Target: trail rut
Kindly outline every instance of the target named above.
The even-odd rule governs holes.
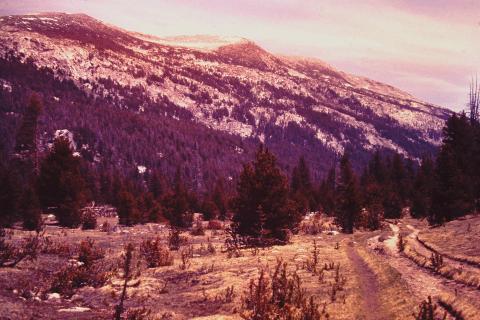
[[[347,252],[348,256],[357,272],[360,279],[360,284],[364,306],[364,312],[362,316],[357,319],[372,320],[386,320],[390,318],[385,315],[382,309],[378,294],[380,286],[379,286],[377,278],[375,274],[368,265],[358,253],[354,247],[349,247]]]

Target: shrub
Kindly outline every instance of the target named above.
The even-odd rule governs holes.
[[[260,320],[275,319],[292,319],[313,320],[328,319],[329,317],[324,307],[320,312],[319,307],[315,302],[313,297],[307,297],[305,290],[302,287],[300,278],[296,273],[290,274],[287,273],[287,264],[278,259],[275,270],[271,278],[271,283],[268,279],[264,270],[261,271],[257,281],[251,280],[248,291],[243,298],[242,311],[241,316],[245,319],[256,319]]]
[[[112,227],[110,223],[107,221],[106,221],[101,225],[100,230],[103,232],[107,232],[107,233],[112,231]]]
[[[307,220],[302,221],[300,228],[303,233],[310,235],[316,235],[322,233],[324,229],[320,219],[320,215],[317,214]]]
[[[69,257],[73,254],[74,250],[71,246],[66,243],[59,241],[54,241],[49,237],[44,237],[43,240],[42,248],[41,249],[41,253],[46,254],[51,254],[58,255],[64,257]]]
[[[378,230],[381,226],[381,221],[383,218],[383,209],[379,204],[375,204],[368,207],[368,209],[363,209],[360,213],[357,223],[356,222],[357,227],[366,229],[371,230]]]
[[[145,259],[148,268],[154,268],[162,266],[168,266],[173,265],[174,259],[173,255],[171,254],[169,249],[164,246],[162,246],[160,242],[160,238],[157,237],[156,239],[150,239],[143,241],[140,247],[140,252],[141,256]]]
[[[199,220],[197,220],[194,227],[192,229],[190,233],[195,236],[201,236],[205,235],[205,230],[204,230],[202,222]]]
[[[82,263],[88,269],[94,265],[95,261],[105,258],[104,257],[104,253],[100,248],[96,247],[94,241],[90,239],[88,239],[81,242],[79,248],[78,261]]]
[[[447,312],[445,312],[443,316],[438,316],[437,309],[437,305],[433,303],[431,298],[430,295],[427,299],[420,304],[420,309],[418,313],[419,314],[414,314],[415,320],[445,320],[447,316]]]
[[[433,270],[437,271],[441,268],[443,267],[443,256],[440,254],[436,253],[432,253],[430,260],[431,266]]]
[[[74,294],[76,289],[89,285],[89,286],[98,287],[104,284],[108,277],[108,271],[105,266],[97,263],[104,257],[103,252],[94,245],[94,241],[91,240],[81,241],[78,257],[78,261],[73,260],[69,264],[54,275],[52,283],[50,287],[50,291],[59,293],[66,297],[70,297]]]
[[[227,237],[225,241],[225,250],[227,253],[228,258],[236,257],[240,257],[243,255],[240,249],[241,247],[241,240],[239,236],[231,229],[227,229],[228,236]]]
[[[404,252],[405,248],[405,241],[403,237],[403,234],[401,233],[399,233],[397,243],[397,248],[399,253]]]
[[[315,274],[317,273],[317,268],[319,264],[319,253],[317,244],[315,240],[314,240],[313,244],[313,248],[311,253],[312,255],[310,260],[310,258],[306,260],[305,266],[307,270]]]
[[[180,231],[178,228],[172,227],[169,232],[168,241],[169,249],[172,250],[176,251],[179,250],[180,247],[184,241],[182,239],[180,235]]]
[[[212,230],[223,230],[223,225],[222,221],[218,220],[211,220],[208,222],[207,229]]]
[[[5,238],[6,234],[5,229],[1,228],[0,231],[0,267],[16,267],[16,265],[22,261],[35,261],[37,258],[38,252],[41,246],[41,240],[43,236],[43,233],[37,232],[33,235],[28,236],[20,245],[16,246],[10,243],[7,243]]]
[[[181,254],[181,258],[182,264],[180,265],[180,269],[183,270],[184,270],[188,269],[191,263],[190,264],[190,260],[193,256],[193,248],[194,247],[190,246],[189,247],[182,249],[180,253]]]
[[[128,309],[125,315],[125,319],[128,320],[145,320],[154,319],[151,315],[152,311],[151,310],[144,307],[139,307],[141,308],[132,308]]]
[[[96,228],[97,224],[97,218],[95,212],[89,208],[85,209],[82,216],[82,229],[85,230],[92,230]]]

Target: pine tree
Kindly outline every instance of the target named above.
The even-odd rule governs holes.
[[[35,94],[31,96],[29,104],[25,110],[21,124],[17,132],[15,150],[17,159],[20,163],[23,178],[27,181],[31,179],[37,168],[37,122],[43,108],[40,98]]]
[[[33,187],[34,183],[30,183],[28,187],[25,188],[20,198],[19,205],[19,211],[22,217],[23,223],[23,228],[27,230],[40,230],[42,223],[40,205],[38,198],[36,194],[35,188]]]
[[[382,186],[377,182],[375,178],[366,167],[362,175],[361,180],[361,189],[362,195],[363,205],[366,210],[363,213],[362,220],[359,226],[367,228],[371,230],[377,230],[380,226],[380,222],[384,216],[384,208],[383,204],[384,198],[384,190]]]
[[[474,157],[474,133],[470,124],[466,116],[463,114],[459,116],[455,115],[449,118],[444,129],[444,137],[442,146],[440,152],[437,156],[435,174],[436,179],[432,199],[432,206],[429,218],[430,222],[434,224],[442,223],[464,215],[472,211],[475,206],[475,192],[474,187],[475,169],[473,161]]]
[[[159,202],[155,198],[152,193],[148,192],[144,192],[141,197],[140,206],[140,210],[142,211],[140,215],[141,219],[140,223],[151,222],[160,222],[163,217],[163,210]]]
[[[340,162],[340,177],[337,192],[336,219],[337,223],[345,233],[353,233],[353,228],[357,220],[361,210],[360,194],[356,175],[352,170],[348,154],[345,153]]]
[[[220,212],[214,201],[211,200],[210,197],[206,197],[203,201],[201,207],[201,211],[203,215],[204,220],[210,221],[210,220],[219,218]]]
[[[262,232],[268,233],[269,237],[278,239],[285,240],[286,229],[295,230],[301,218],[301,216],[293,202],[289,198],[289,190],[286,177],[281,172],[277,166],[275,156],[262,146],[257,150],[255,161],[244,166],[237,188],[237,196],[234,201],[235,213],[233,218],[234,222],[233,228],[234,232],[243,236],[248,236],[259,237]],[[259,213],[259,207],[264,217],[264,223]]]
[[[291,190],[292,198],[296,201],[298,206],[303,214],[307,213],[307,212],[312,210],[316,207],[314,194],[310,175],[310,171],[303,156],[299,160],[297,166],[293,169],[292,173],[291,186]]]
[[[411,213],[413,217],[418,218],[422,218],[427,217],[431,210],[432,199],[432,194],[435,182],[434,163],[430,157],[425,157],[422,159],[422,163],[416,174],[415,181],[413,187]]]
[[[123,189],[118,196],[117,212],[119,219],[119,224],[130,226],[134,224],[139,220],[140,214],[138,210],[137,205],[135,198],[132,193],[127,190]]]
[[[5,183],[4,196],[8,197],[3,204],[4,210],[10,210],[5,215],[4,223],[10,224],[20,218],[23,220],[24,227],[31,230],[39,228],[40,222],[40,210],[34,187],[31,183],[36,180],[38,163],[37,146],[37,125],[38,119],[43,108],[40,98],[34,94],[31,97],[28,105],[24,112],[22,120],[16,136],[15,154],[9,167],[9,172],[5,172],[1,178]],[[30,201],[30,203],[25,203],[25,201]],[[18,210],[18,214],[14,212]]]
[[[153,194],[154,198],[159,199],[163,197],[168,191],[167,183],[164,177],[158,170],[154,170],[147,180],[148,188],[149,191]]]
[[[53,148],[42,164],[38,182],[38,192],[41,203],[43,207],[52,207],[56,208],[56,215],[60,225],[67,227],[77,227],[81,221],[81,215],[80,210],[85,201],[85,184],[80,171],[80,159],[74,156],[68,140],[64,138],[59,138],[55,140]]]
[[[333,215],[335,211],[336,191],[336,173],[335,166],[329,170],[327,177],[321,184],[319,188],[318,194],[319,202],[324,212],[329,215]]]
[[[398,196],[402,205],[405,204],[408,198],[410,190],[409,189],[409,184],[406,170],[403,159],[401,155],[396,152],[393,157],[391,170],[390,174],[393,190]]]
[[[187,228],[191,226],[193,221],[193,214],[190,209],[189,199],[189,195],[183,182],[181,175],[180,168],[177,168],[174,185],[174,190],[168,195],[164,198],[163,205],[165,209],[165,216],[169,221],[172,226],[179,228]]]
[[[369,164],[369,171],[372,176],[377,184],[382,185],[386,183],[387,181],[387,171],[386,167],[385,162],[379,150],[376,150],[376,151],[372,159]]]
[[[11,226],[15,221],[19,219],[17,212],[17,206],[21,202],[17,201],[19,190],[19,186],[12,172],[7,166],[6,164],[0,163],[0,227]]]
[[[228,203],[227,198],[225,193],[224,184],[222,179],[218,179],[215,186],[212,197],[212,199],[211,199],[215,205],[218,211],[218,215],[217,218],[224,220],[226,219],[228,208]]]

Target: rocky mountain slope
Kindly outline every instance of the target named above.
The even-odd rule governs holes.
[[[217,171],[233,175],[259,142],[263,142],[278,154],[282,165],[287,171],[300,155],[304,154],[311,163],[315,175],[321,176],[337,154],[349,150],[358,165],[363,163],[370,153],[378,148],[397,152],[414,159],[434,150],[441,140],[441,129],[450,112],[419,100],[406,93],[385,84],[341,72],[319,60],[273,55],[249,40],[208,36],[161,38],[127,31],[103,23],[83,14],[48,13],[24,16],[6,16],[0,18],[0,69],[2,120],[6,128],[14,129],[23,104],[12,99],[24,96],[21,91],[42,91],[47,105],[42,124],[44,140],[50,139],[59,128],[73,131],[77,144],[93,161],[117,164],[144,165],[148,168],[177,165],[180,159],[194,165],[195,169],[187,175],[200,181]],[[6,137],[2,143],[4,151],[11,147],[11,139]],[[135,145],[131,151],[127,145]]]

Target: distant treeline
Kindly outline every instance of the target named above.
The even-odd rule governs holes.
[[[38,149],[38,120],[45,107],[38,95],[32,95],[16,131],[14,151],[0,162],[0,215],[2,227],[22,220],[24,228],[34,230],[41,226],[41,212],[54,212],[61,226],[70,227],[87,225],[82,209],[88,201],[114,205],[117,209],[120,224],[129,225],[140,223],[167,221],[176,228],[188,228],[192,226],[194,212],[201,212],[206,220],[217,219],[233,219],[232,231],[240,235],[286,240],[288,231],[295,232],[303,216],[312,211],[320,211],[335,217],[344,232],[351,233],[356,228],[377,229],[384,218],[400,218],[409,211],[413,217],[426,218],[432,224],[439,224],[478,210],[480,195],[480,129],[477,109],[471,108],[469,117],[465,114],[453,115],[445,125],[443,142],[436,157],[425,156],[420,165],[399,155],[385,156],[377,151],[359,176],[352,167],[348,153],[344,154],[338,163],[333,166],[326,177],[318,183],[312,179],[307,161],[302,156],[288,177],[278,166],[276,158],[263,144],[258,148],[253,162],[245,164],[234,189],[225,188],[226,177],[220,177],[201,194],[185,183],[186,164],[179,162],[174,179],[170,180],[159,170],[122,172],[86,161],[79,153],[75,154],[70,141],[64,137],[58,137],[48,151],[40,153]]]

